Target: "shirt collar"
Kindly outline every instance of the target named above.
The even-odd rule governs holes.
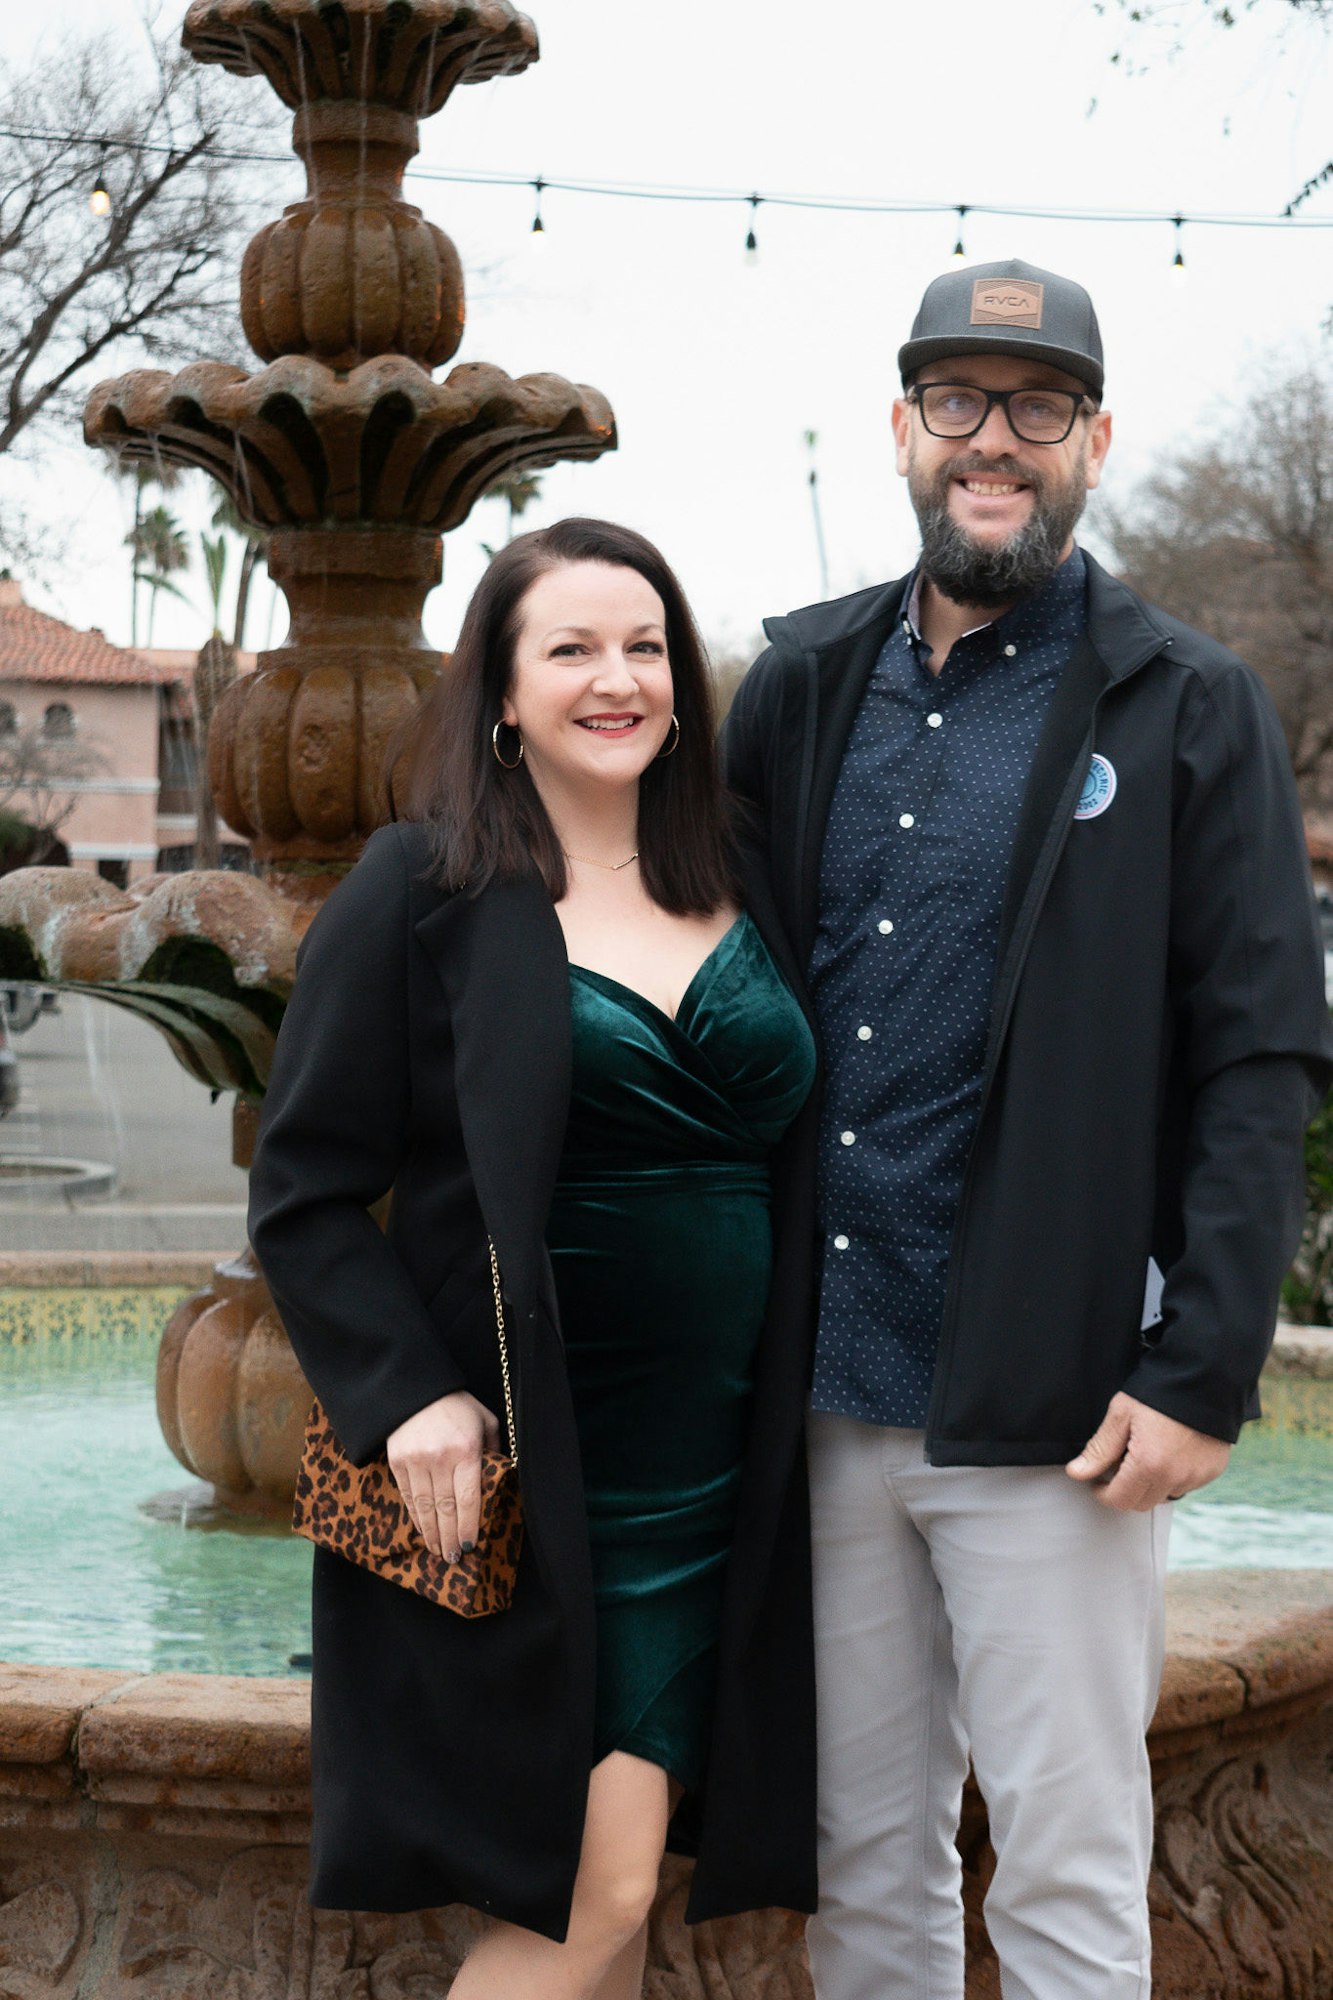
[[[1020,600],[998,619],[985,621],[959,636],[964,639],[993,625],[999,637],[1011,619],[1036,607],[1044,619],[1052,619],[1081,599],[1086,583],[1086,565],[1081,548],[1076,544],[1068,557],[1036,592]],[[920,600],[924,574],[919,563],[911,578],[904,614],[914,640],[925,644],[920,628]]]

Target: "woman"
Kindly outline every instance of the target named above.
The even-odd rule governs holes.
[[[410,821],[382,829],[311,927],[276,1055],[252,1177],[251,1236],[299,1357],[345,1449],[360,1463],[383,1450],[421,1536],[451,1559],[477,1538],[479,1454],[498,1443],[502,1399],[487,1237],[499,1256],[514,1373],[526,1539],[512,1606],[471,1622],[324,1551],[315,1550],[312,1899],[320,1906],[393,1910],[464,1901],[496,1917],[454,1982],[454,2000],[627,2000],[641,1991],[647,1917],[666,1836],[698,1848],[690,1920],[771,1904],[810,1909],[814,1896],[808,1565],[799,1429],[807,1363],[791,1302],[809,1297],[808,1247],[768,1209],[768,1158],[806,1102],[815,1064],[810,1029],[777,968],[783,948],[760,900],[740,911],[740,868],[715,771],[709,671],[680,587],[654,548],[628,529],[577,519],[518,539],[497,556],[472,600],[450,668],[419,719],[404,793]],[[393,1186],[387,1234],[367,1211]],[[787,1308],[763,1337],[768,1296]]]

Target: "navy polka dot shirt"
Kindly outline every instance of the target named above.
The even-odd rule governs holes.
[[[977,1116],[1007,867],[1026,781],[1051,694],[1085,625],[1086,568],[1076,549],[1048,584],[997,620],[959,639],[936,677],[909,611],[886,642],[857,714],[836,788],[822,852],[819,927],[811,962],[812,987],[823,1034],[828,1078],[820,1150],[820,1217],[823,1265],[813,1407],[883,1425],[917,1428],[925,1423],[941,1325],[952,1234]]]

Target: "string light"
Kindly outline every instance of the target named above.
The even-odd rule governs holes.
[[[542,237],[546,233],[541,211],[541,197],[546,184],[539,175],[532,183],[535,195],[535,208],[534,219],[531,226],[531,234],[535,237]]]
[[[751,194],[749,198],[751,209],[750,225],[745,242],[746,265],[753,266],[758,263],[758,244],[756,230],[757,212],[761,197],[757,194]]]
[[[1178,215],[1173,218],[1175,234],[1175,252],[1172,262],[1172,272],[1178,277],[1183,277],[1185,272],[1185,262],[1183,254],[1183,226],[1184,218]]]
[[[1157,210],[1079,209],[1049,205],[959,204],[935,200],[907,201],[867,197],[774,192],[746,194],[734,189],[566,178],[534,180],[530,175],[437,167],[417,160],[407,171],[407,178],[456,185],[534,188],[539,198],[533,234],[545,233],[540,221],[540,195],[548,189],[589,196],[687,204],[750,202],[815,212],[879,215],[937,215],[955,212],[961,225],[966,215],[983,214],[1018,220],[1044,220],[1090,224],[1167,224],[1245,229],[1279,229],[1294,233],[1315,229],[1333,229],[1333,217],[1298,217],[1292,212],[1314,185],[1322,185],[1329,171],[1324,169],[1281,213],[1211,212],[1177,216]],[[136,154],[172,156],[175,149],[166,141],[15,125],[0,127],[0,137],[60,146],[92,144]],[[210,145],[195,149],[196,158],[292,167],[291,154],[237,146]],[[100,173],[94,192],[112,201]]]
[[[112,206],[111,196],[105,184],[105,152],[103,154],[94,186],[89,199],[89,208],[94,217],[104,218],[110,213]]]
[[[966,253],[963,240],[963,233],[964,221],[968,211],[967,205],[959,205],[957,209],[958,223],[958,234],[951,254],[953,261],[960,264],[966,261]]]

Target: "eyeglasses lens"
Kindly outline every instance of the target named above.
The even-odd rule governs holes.
[[[1018,437],[1031,442],[1054,442],[1062,440],[1071,428],[1080,398],[1068,391],[1012,391],[993,399],[1003,403],[1010,427]],[[965,437],[980,429],[988,414],[991,400],[984,392],[964,385],[927,385],[919,391],[921,414],[928,430],[941,437]]]

